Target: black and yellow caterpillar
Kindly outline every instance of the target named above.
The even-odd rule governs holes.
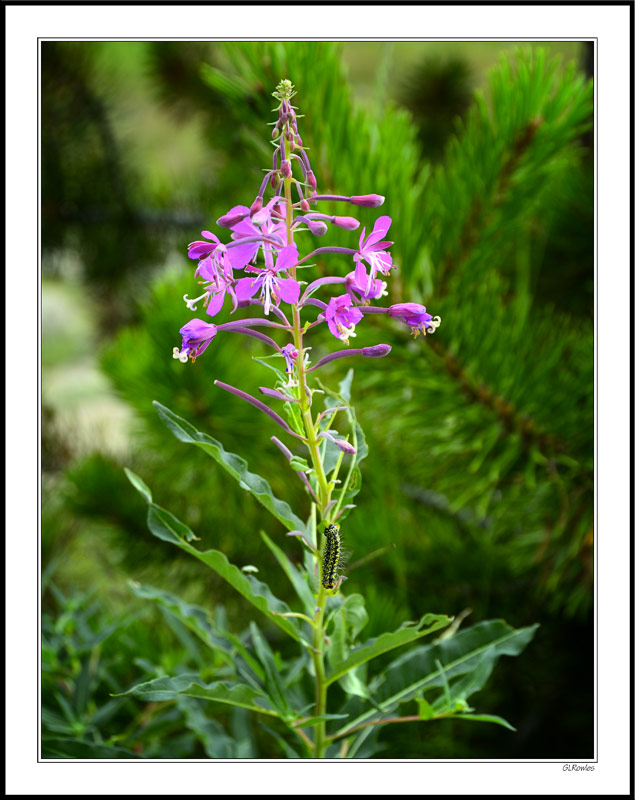
[[[342,553],[341,544],[341,538],[339,528],[336,524],[330,524],[326,526],[324,533],[326,541],[323,554],[322,565],[322,586],[327,589],[331,590],[336,587],[338,568],[341,564]]]

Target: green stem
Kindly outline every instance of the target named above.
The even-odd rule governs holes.
[[[303,335],[299,307],[293,305],[293,332],[294,344],[298,352],[296,363],[299,384],[300,406],[308,446],[318,483],[317,497],[321,520],[324,520],[325,509],[330,501],[331,493],[318,448],[316,427],[313,421],[307,389],[304,364]],[[315,703],[315,715],[320,716],[326,712],[327,694],[323,650],[325,641],[324,618],[327,596],[326,590],[320,582],[315,614],[312,647],[312,655],[316,680]],[[286,205],[287,244],[293,243],[293,207],[291,194],[292,178],[284,178],[284,189]],[[323,720],[315,725],[315,736],[312,755],[315,759],[323,758],[326,746],[326,726]],[[296,266],[291,269],[293,279],[296,279]],[[316,548],[320,548],[319,538],[316,531]]]

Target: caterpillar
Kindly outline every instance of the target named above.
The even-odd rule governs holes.
[[[324,533],[326,541],[323,554],[322,567],[322,586],[327,589],[332,590],[336,588],[338,567],[340,567],[342,558],[341,539],[339,528],[336,524],[330,524],[326,526]]]

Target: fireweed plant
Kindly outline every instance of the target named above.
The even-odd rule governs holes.
[[[161,417],[179,440],[200,446],[286,526],[304,549],[304,566],[295,565],[265,533],[262,537],[291,582],[304,608],[295,612],[272,594],[268,586],[254,577],[255,567],[236,568],[217,550],[200,551],[190,543],[197,538],[183,523],[153,502],[149,488],[129,470],[128,477],[148,503],[150,531],[202,560],[302,646],[302,655],[290,667],[282,666],[253,622],[249,632],[255,654],[236,636],[215,629],[206,612],[159,590],[134,584],[133,591],[166,607],[217,652],[232,678],[206,683],[197,675],[163,676],[134,687],[128,692],[149,701],[170,700],[181,694],[241,707],[280,720],[295,733],[306,757],[365,757],[376,751],[377,731],[384,724],[459,717],[510,725],[498,716],[473,714],[466,698],[483,685],[500,654],[516,655],[532,637],[534,628],[515,630],[502,621],[485,622],[463,632],[451,617],[432,614],[358,645],[356,639],[368,619],[361,594],[343,595],[343,554],[341,524],[353,507],[360,481],[359,464],[368,451],[351,399],[352,369],[336,390],[323,384],[317,373],[323,366],[345,357],[384,358],[392,349],[387,343],[354,349],[349,343],[367,314],[387,315],[409,327],[415,337],[434,333],[442,321],[416,302],[382,306],[373,303],[386,296],[393,263],[388,236],[392,218],[378,215],[370,232],[363,228],[356,247],[320,246],[301,256],[295,236],[324,237],[332,225],[351,232],[361,227],[357,218],[319,212],[320,203],[333,202],[374,209],[383,205],[384,197],[376,194],[350,195],[321,194],[299,129],[292,82],[282,79],[273,95],[279,103],[272,136],[273,157],[251,206],[235,206],[217,220],[218,226],[231,232],[229,243],[207,230],[187,248],[202,292],[196,297],[183,296],[187,307],[213,319],[229,301],[233,311],[256,306],[261,315],[218,324],[195,317],[180,329],[182,342],[172,356],[185,364],[201,357],[219,335],[236,333],[255,338],[274,351],[265,359],[255,359],[275,372],[274,386],[259,388],[266,402],[217,379],[214,385],[246,401],[274,421],[305,452],[300,456],[274,435],[272,440],[303,484],[312,508],[306,524],[285,502],[276,498],[266,480],[249,472],[243,460],[160,404],[155,404]],[[432,645],[415,648],[369,680],[367,668],[369,661],[442,628],[447,628]],[[310,278],[317,257],[333,254],[350,259],[349,274]],[[312,363],[309,335],[324,323],[340,347]],[[328,712],[328,689],[337,682],[344,695],[337,691],[338,713]],[[297,688],[305,671],[312,677],[313,698]],[[417,701],[416,715],[394,714],[400,703]],[[271,731],[289,757],[300,756],[286,741]],[[334,427],[338,418],[351,431],[344,436]],[[267,403],[280,402],[286,419]],[[424,688],[438,695],[429,701],[423,697]],[[333,296],[317,297],[326,289]]]

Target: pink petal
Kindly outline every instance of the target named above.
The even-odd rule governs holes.
[[[288,279],[276,278],[276,284],[281,298],[287,303],[292,304],[297,303],[300,293],[300,284],[295,280],[290,278]]]
[[[256,254],[261,244],[257,243],[249,243],[228,248],[227,254],[232,268],[241,269],[245,267],[253,258]]]
[[[229,210],[224,216],[228,216],[238,214],[250,213],[250,209],[246,206],[242,205],[237,205]]]
[[[207,309],[207,315],[214,316],[220,312],[222,308],[224,302],[226,291],[225,287],[222,290],[213,295],[210,299]]]
[[[296,244],[291,244],[280,250],[276,263],[276,271],[285,270],[290,268],[296,265],[298,260],[298,250]]]
[[[216,245],[209,242],[199,241],[189,244],[188,257],[192,259],[197,259],[208,254],[215,249]]]
[[[337,327],[337,325],[334,319],[328,319],[327,322],[329,330],[334,337],[340,340],[340,333]]]
[[[355,281],[356,287],[365,292],[369,282],[369,277],[367,273],[364,264],[360,259],[357,263],[355,270]]]
[[[262,284],[262,276],[250,277],[240,279],[236,282],[235,287],[236,296],[240,302],[250,299],[258,292]]]
[[[200,261],[195,272],[195,277],[201,277],[207,281],[215,281],[217,278],[217,273],[211,258],[208,256]]]
[[[375,222],[373,232],[368,237],[366,243],[366,247],[374,244],[384,238],[391,225],[392,221],[390,217],[386,216],[381,216]]]
[[[372,245],[366,249],[374,251],[378,251],[382,250],[387,249],[395,243],[391,241],[384,240],[379,242]]]
[[[259,235],[260,231],[253,223],[250,219],[245,219],[233,226],[232,231],[232,239],[238,239],[247,236]]]

